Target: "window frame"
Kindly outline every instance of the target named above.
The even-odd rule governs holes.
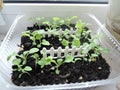
[[[85,0],[79,1],[31,1],[27,0],[21,1],[22,0],[14,1],[16,0],[11,0],[9,1],[4,1],[4,3],[55,3],[60,4],[58,3],[62,4],[60,3],[65,4],[108,4],[108,1],[97,1],[99,0],[94,1],[90,0],[92,1],[83,1]]]

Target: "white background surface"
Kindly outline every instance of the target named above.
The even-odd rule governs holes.
[[[103,24],[105,22],[107,14],[107,5],[98,5],[94,4],[94,5],[89,4],[87,5],[88,4],[83,5],[85,4],[79,5],[80,4],[74,5],[51,5],[41,4],[43,5],[35,4],[36,5],[28,4],[30,5],[26,4],[5,4],[5,6],[2,11],[2,15],[3,15],[5,22],[6,20],[6,25],[4,26],[0,26],[0,44],[1,42],[1,41],[9,29],[10,26],[16,15],[20,14],[33,13],[43,12],[43,13],[48,11],[49,9],[49,12],[58,12],[55,14],[59,15],[57,14],[61,14],[61,12],[66,12],[66,11],[68,12],[75,13],[73,12],[77,13],[90,13],[94,14]],[[113,85],[109,85],[98,87],[92,90],[117,90],[116,87],[116,86],[114,83]],[[2,80],[0,78],[0,84],[1,82],[0,86],[2,84]],[[0,90],[5,90],[2,88],[0,88]],[[71,11],[72,9],[74,11],[72,12]]]

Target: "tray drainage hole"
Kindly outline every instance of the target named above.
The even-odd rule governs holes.
[[[64,53],[61,53],[61,56],[64,56]]]

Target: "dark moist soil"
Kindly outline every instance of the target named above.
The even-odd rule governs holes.
[[[24,74],[20,77],[22,78],[18,78],[20,73],[21,72],[15,71],[12,72],[12,78],[11,76],[12,82],[16,85],[21,86],[25,86],[46,85],[61,84],[70,83],[83,82],[96,80],[107,79],[109,77],[110,71],[110,67],[107,63],[105,59],[100,54],[96,61],[88,62],[89,61],[79,60],[77,62],[73,63],[66,63],[61,66],[60,65],[59,71],[60,69],[60,74],[58,75],[54,72],[56,71],[49,69],[52,67],[50,66],[45,66],[45,67],[41,69],[39,65],[35,64],[35,59],[31,57],[33,55],[29,55],[27,58],[27,63],[22,67],[24,68],[26,66],[30,66],[32,67],[32,71],[29,72],[29,74]],[[42,39],[45,39],[50,42],[50,46],[46,46],[42,45],[40,49],[39,47],[39,50],[42,50],[43,47],[50,49],[52,47],[54,47],[56,50],[60,45],[63,48],[65,48],[60,42],[58,37],[53,35],[49,36],[51,37],[46,36],[46,37]],[[29,37],[23,36],[21,38],[21,45],[25,46],[24,47],[24,51],[27,50],[31,49],[32,48],[37,46],[32,46],[32,40],[29,39]],[[47,27],[48,29],[48,25],[43,25],[39,26],[36,24],[35,23],[33,27],[27,27],[28,30],[31,30],[32,33],[35,30],[44,29],[45,31]],[[87,42],[89,43],[88,39],[85,39],[84,37],[79,40],[82,42]],[[68,29],[70,28],[62,24],[61,28],[64,30],[67,28]],[[12,68],[14,69],[18,68],[17,66],[13,65]],[[19,55],[23,53],[23,51],[19,51],[18,53]],[[75,27],[75,25],[73,24],[71,24],[71,27]],[[86,27],[83,29],[88,30],[88,28]],[[88,37],[89,38],[91,38],[89,34]],[[43,56],[39,54],[39,51],[38,53],[41,57]],[[70,42],[72,39],[73,38],[70,38]],[[39,43],[38,41],[35,42]],[[69,47],[71,47],[70,44]],[[51,65],[54,66],[54,65],[55,64]]]
[[[18,79],[19,73],[20,72],[14,71],[12,74],[12,79],[13,83],[19,86],[25,86],[32,85],[30,86],[39,85],[43,85],[62,84],[68,83],[83,82],[96,80],[107,79],[110,73],[110,67],[102,56],[100,55],[98,60],[97,60],[94,62],[87,62],[83,60],[81,60],[77,61],[74,65],[74,63],[64,64],[59,68],[61,72],[60,73],[59,75],[56,75],[54,70],[50,70],[50,66],[46,66],[45,68],[41,69],[40,66],[36,65],[35,67],[35,62],[32,58],[28,60],[27,65],[31,66],[33,69],[29,74],[31,75],[25,74],[21,76],[23,77],[19,78]]]

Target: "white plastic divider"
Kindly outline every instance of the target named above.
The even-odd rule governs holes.
[[[41,50],[47,54],[43,56],[45,57],[50,56],[52,56],[54,58],[64,58],[67,54],[71,53],[72,56],[77,57],[82,57],[87,55],[85,54],[80,54],[80,51],[84,49],[86,49],[90,50],[91,49],[89,45],[85,46],[84,47],[82,46],[81,46],[78,48],[74,46],[71,48],[68,46],[64,47],[66,48],[64,50],[62,47],[58,47],[56,50],[54,47],[51,47],[49,50],[44,47],[44,48]],[[55,29],[56,30],[52,30],[44,31],[42,35],[43,35],[44,38],[46,35],[49,37],[52,35],[54,35],[53,31],[54,32],[58,31]],[[72,35],[76,33],[76,30],[71,29],[69,34]],[[61,29],[60,28],[58,32],[60,36],[61,35],[64,34],[64,31]]]
[[[86,46],[83,48],[83,46],[81,46],[78,48],[74,46],[73,48],[69,48],[68,46],[66,47],[64,48],[66,49],[62,49],[60,46],[58,49],[53,49],[55,48],[51,47],[50,50],[48,50],[45,48],[42,49],[43,52],[47,52],[46,53],[44,57],[48,57],[46,56],[49,55],[53,57],[54,58],[63,58],[68,54],[70,53],[72,56],[77,57],[82,57],[87,55],[85,54],[80,54],[80,52],[82,49],[87,49],[90,50],[90,47],[88,46]]]

